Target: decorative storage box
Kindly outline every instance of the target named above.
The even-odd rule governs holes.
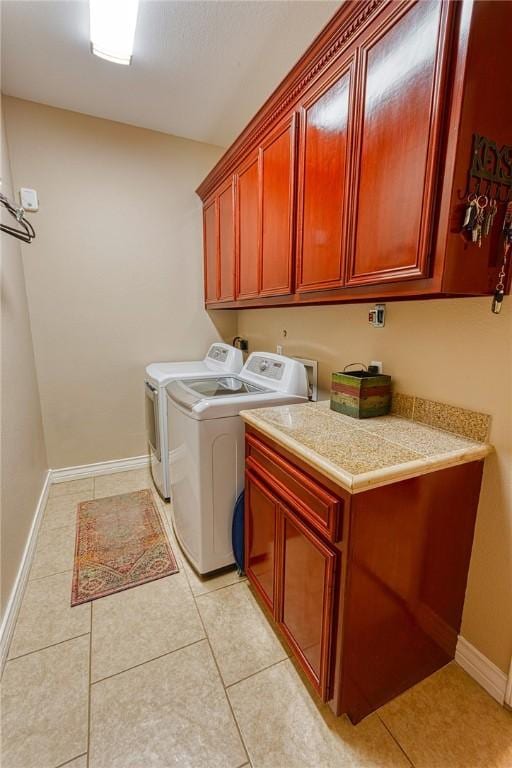
[[[367,371],[359,371],[337,372],[332,374],[331,395],[330,406],[332,410],[357,418],[366,418],[384,415],[389,413],[391,402],[391,377],[388,375],[368,373]]]

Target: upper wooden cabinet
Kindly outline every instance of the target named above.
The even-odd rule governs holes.
[[[295,156],[295,115],[292,115],[260,145],[260,162],[261,250],[261,274],[260,295],[265,296],[280,295],[291,293],[292,288],[294,200]]]
[[[205,296],[207,305],[225,301],[235,301],[235,226],[234,203],[234,180],[230,178],[205,204],[203,208],[204,265],[205,279]]]
[[[292,293],[294,233],[294,191],[296,158],[295,147],[295,115],[291,115],[258,145],[257,152],[249,157],[235,173],[236,194],[235,199],[235,211],[237,238],[236,260],[237,264],[237,299],[285,295]]]
[[[234,300],[235,296],[235,230],[234,207],[234,182],[230,180],[219,193],[218,199],[219,233],[218,256],[219,288],[219,301],[225,301]]]
[[[260,289],[260,217],[259,170],[258,155],[255,155],[238,172],[236,178],[236,206],[238,263],[237,278],[237,299],[243,299],[257,297]]]
[[[444,72],[446,26],[450,8],[438,2],[420,2],[414,5],[402,7],[397,4],[397,13],[386,19],[360,48],[358,138],[356,154],[357,193],[354,208],[355,245],[349,261],[347,281],[353,285],[427,276],[433,206],[435,199],[435,164],[439,125],[444,93],[440,86]]]
[[[344,282],[344,269],[347,246],[347,205],[350,193],[350,152],[354,80],[354,55],[321,89],[314,89],[312,94],[302,103],[300,111],[300,145],[298,199],[297,256],[297,291],[305,291],[326,289],[342,286]]]
[[[217,200],[214,198],[205,204],[203,211],[203,224],[205,287],[205,292],[206,304],[218,301],[218,231]]]
[[[473,134],[484,134],[499,148],[512,145],[512,99],[503,98],[508,80],[508,30],[512,24],[512,4],[465,0],[346,0],[342,7],[197,190],[204,203],[205,304],[235,308],[411,298],[482,295],[494,292],[503,249],[498,239],[506,203],[500,203],[493,234],[479,247],[460,235],[466,201],[468,172],[474,155]],[[511,169],[505,164],[501,171],[506,177]]]

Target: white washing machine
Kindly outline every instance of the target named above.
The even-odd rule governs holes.
[[[161,497],[168,501],[170,496],[167,419],[167,400],[165,390],[166,385],[175,378],[183,379],[189,377],[215,377],[221,374],[238,373],[243,365],[243,355],[241,350],[226,344],[219,342],[211,345],[204,359],[199,361],[156,363],[146,366],[145,389],[146,427],[150,459],[151,474],[156,488]]]
[[[234,563],[231,534],[233,511],[236,500],[244,485],[245,442],[243,421],[238,414],[242,410],[306,401],[308,392],[308,379],[304,365],[292,359],[272,353],[256,352],[251,354],[239,375],[224,375],[211,378],[198,377],[186,380],[175,380],[167,385],[170,476],[173,502],[172,513],[175,533],[187,557],[201,575]]]

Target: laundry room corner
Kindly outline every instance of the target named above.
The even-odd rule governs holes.
[[[29,184],[38,189],[40,208],[37,214],[38,235],[24,259],[36,363],[49,464],[54,469],[139,456],[147,452],[145,433],[141,370],[151,361],[202,357],[209,344],[222,338],[230,342],[235,334],[235,317],[226,311],[205,312],[202,296],[201,204],[192,190],[224,151],[218,147],[4,96],[4,119],[9,142],[14,188]]]

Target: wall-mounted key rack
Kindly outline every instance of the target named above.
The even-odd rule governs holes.
[[[512,199],[512,145],[503,145],[500,149],[495,141],[477,133],[473,133],[472,161],[468,173],[466,188],[463,194],[459,194],[459,199],[465,199],[472,195],[485,195],[490,199],[494,199],[499,203],[506,203]]]

